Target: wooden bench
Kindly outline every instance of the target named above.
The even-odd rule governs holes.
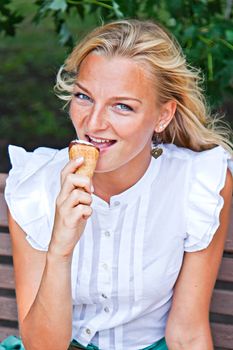
[[[227,240],[225,246],[222,262],[213,294],[211,306],[210,318],[215,347],[215,350],[233,350],[233,205],[232,207],[231,222]],[[7,174],[0,174],[0,341],[10,334],[18,335],[17,310],[15,297],[14,282],[10,237],[8,229],[6,205],[3,194]]]

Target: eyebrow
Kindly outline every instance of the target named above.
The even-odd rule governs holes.
[[[136,98],[123,96],[115,96],[110,99],[117,100],[133,100],[138,102],[142,104],[142,101]],[[84,86],[77,82],[74,84],[76,85],[84,91],[90,95],[92,94],[84,87]]]

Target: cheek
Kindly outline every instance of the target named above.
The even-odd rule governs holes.
[[[70,104],[69,112],[70,118],[74,126],[75,127],[81,124],[84,114],[82,109],[73,99]]]
[[[134,118],[136,119],[128,120],[129,121],[124,120],[115,124],[115,130],[123,139],[127,138],[131,138],[136,141],[135,142],[135,143],[142,142],[143,139],[145,142],[153,135],[154,131],[154,123],[144,118],[138,118],[140,119]]]
[[[77,114],[76,109],[77,109],[73,100],[71,100],[69,111],[69,114],[72,121],[74,121],[75,117]]]

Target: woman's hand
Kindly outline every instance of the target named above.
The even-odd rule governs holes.
[[[80,167],[83,162],[83,158],[69,161],[61,173],[61,189],[56,201],[56,207],[55,218],[51,242],[49,248],[49,252],[64,257],[71,257],[75,246],[79,240],[84,230],[87,220],[92,213],[92,209],[90,206],[92,201],[91,194],[91,181],[87,176],[83,176],[75,173],[78,167]]]

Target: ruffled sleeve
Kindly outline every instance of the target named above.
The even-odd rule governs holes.
[[[184,242],[184,250],[188,252],[192,252],[204,249],[208,246],[212,239],[214,234],[218,228],[220,223],[219,218],[224,201],[220,193],[225,183],[227,168],[229,168],[233,174],[233,162],[229,153],[223,148],[223,147],[219,146],[213,149],[198,153],[194,153],[192,164],[190,171],[190,179],[187,206],[187,225],[186,238]]]
[[[6,183],[5,196],[7,204],[12,216],[26,234],[26,238],[33,248],[40,250],[46,251],[50,242],[53,225],[55,210],[55,201],[60,188],[60,172],[68,160],[67,149],[59,151],[54,149],[41,147],[32,152],[26,152],[23,148],[14,146],[9,146],[9,153],[12,166]]]

